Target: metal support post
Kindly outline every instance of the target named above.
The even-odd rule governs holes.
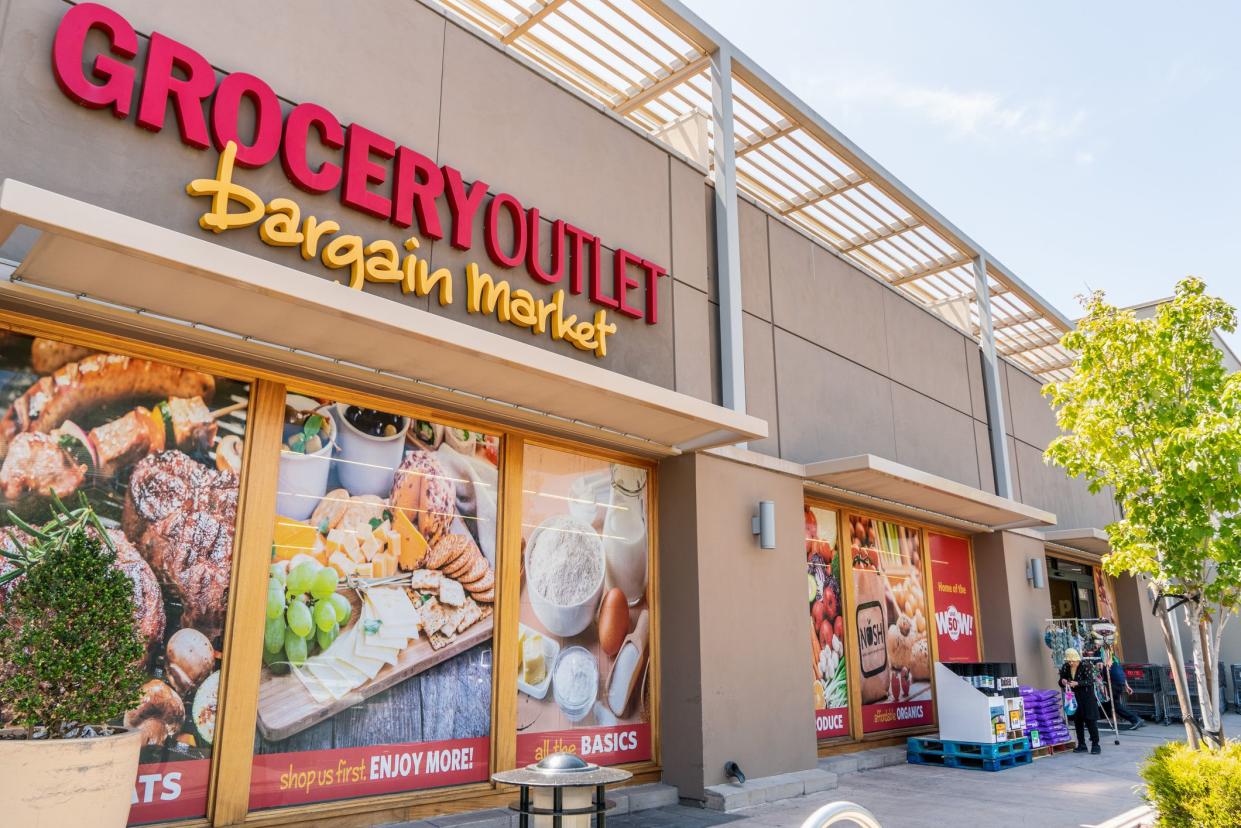
[[[1008,449],[1006,420],[1004,411],[1001,368],[995,345],[986,259],[982,254],[973,260],[975,280],[975,294],[979,318],[983,378],[996,494],[1008,498],[1012,497],[1011,463]]]
[[[719,312],[720,350],[723,405],[739,412],[746,410],[741,279],[732,95],[732,54],[727,48],[721,47],[711,54],[711,74],[713,131],[714,225]]]

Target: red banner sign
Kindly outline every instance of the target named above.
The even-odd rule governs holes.
[[[828,708],[816,710],[816,731],[818,739],[823,739],[849,735],[848,707],[843,707],[837,708]]]
[[[254,756],[250,800],[253,809],[401,792],[484,781],[489,777],[489,738],[481,737],[472,739],[261,755]]]
[[[131,802],[130,825],[199,817],[206,814],[207,787],[210,770],[210,759],[193,760],[139,765]]]
[[[550,753],[559,752],[573,753],[594,764],[601,765],[612,765],[651,759],[651,738],[649,722],[629,725],[587,728],[524,734],[518,734],[516,764],[522,766],[539,761]]]
[[[932,705],[929,700],[898,703],[882,703],[862,706],[863,722],[863,732],[870,733],[879,731],[894,730],[933,724]]]
[[[977,628],[977,605],[973,582],[971,549],[965,539],[928,532],[931,560],[931,573],[935,612],[934,625],[937,637],[939,660],[943,662],[976,662],[981,658]]]

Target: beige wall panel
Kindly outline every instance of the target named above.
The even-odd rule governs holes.
[[[709,401],[714,399],[718,376],[718,352],[714,345],[712,317],[716,315],[714,308],[708,301],[706,294],[686,284],[678,282],[673,284],[675,308],[674,326],[676,361],[676,390]]]
[[[988,428],[985,424],[974,420],[973,425],[975,440],[976,459],[979,478],[979,488],[991,493],[995,493],[995,479]],[[1020,498],[1014,494],[1015,500]]]
[[[1025,578],[1026,560],[1044,557],[1044,547],[1041,540],[1008,532],[975,535],[975,558],[985,659],[1016,663],[1020,680],[1035,687],[1050,688],[1056,685],[1056,673],[1042,638],[1044,626],[1051,613],[1048,589],[1034,589]]]
[[[1108,493],[1090,494],[1084,479],[1068,478],[1060,468],[1044,463],[1042,450],[1020,441],[1015,441],[1015,470],[1021,481],[1021,498],[1023,502],[1056,513],[1057,525],[1063,528],[1102,528],[1113,520],[1114,510]]]
[[[668,155],[640,136],[458,27],[449,24],[445,38],[444,89],[441,116],[440,163],[458,166],[467,180],[484,179],[494,191],[511,192],[526,206],[538,206],[547,218],[561,218],[602,237],[604,245],[625,248],[666,267],[670,267]]]
[[[775,340],[779,421],[782,451],[785,458],[802,463],[867,453],[895,460],[896,453],[893,420],[891,381],[833,353],[777,328]]]
[[[1014,435],[1013,424],[1013,416],[1012,397],[1010,389],[1010,374],[1013,370],[1011,365],[1000,358],[1000,375],[1002,382],[1002,388],[1005,416],[1005,421],[1006,433],[1010,435]]]
[[[896,452],[895,461],[977,488],[980,483],[974,427],[975,421],[967,415],[898,384],[892,384],[892,403]]]
[[[1136,578],[1126,575],[1113,578],[1117,607],[1118,632],[1123,648],[1125,663],[1165,663],[1167,658],[1157,620],[1151,615],[1151,602],[1148,588]]]
[[[1008,388],[1011,400],[1012,424],[1012,432],[1017,439],[1044,449],[1059,433],[1054,414],[1049,400],[1041,395],[1041,384],[1022,372],[1007,365],[1006,370],[1009,375]]]
[[[309,101],[325,106],[344,124],[358,122],[434,159],[437,148],[439,101],[445,19],[422,4],[405,0],[373,0],[362,13],[348,13],[333,0],[305,0],[289,7],[264,9],[244,0],[217,0],[211,3],[154,3],[142,0],[110,0],[105,4],[122,14],[143,34],[156,30],[196,49],[215,66],[227,72],[244,71],[264,79],[280,97],[299,103]]]
[[[703,173],[676,158],[670,156],[671,236],[672,253],[671,276],[704,292],[709,290],[709,258],[711,251],[712,237],[708,235],[707,203],[703,199],[704,182]]]
[[[971,413],[977,419],[986,423],[989,419],[986,408],[985,388],[982,370],[981,348],[971,339],[962,336],[962,341],[965,349],[967,368],[967,374],[970,387]]]
[[[884,287],[823,249],[812,244],[812,272],[792,267],[777,269],[775,253],[777,224],[772,222],[774,317],[776,324],[872,370],[886,374],[889,368],[885,330]],[[780,226],[781,232],[804,244],[809,244],[804,238]]]
[[[696,455],[683,455],[662,461],[659,468],[658,489],[659,500],[660,648],[661,664],[660,743],[665,781],[678,787],[681,797],[701,799],[703,795],[703,710],[700,640],[698,529],[699,512],[692,507],[696,498]]]
[[[772,319],[771,288],[769,266],[767,232],[767,214],[744,199],[737,199],[742,286],[742,306],[745,311],[768,321]]]
[[[779,436],[774,345],[771,324],[747,313],[743,315],[743,331],[745,355],[745,369],[747,413],[765,419],[769,426],[769,436],[763,440],[749,443],[748,448],[774,456],[779,456]]]
[[[801,480],[699,454],[697,476],[699,611],[700,616],[703,736],[703,773],[707,785],[725,782],[723,766],[727,760],[736,760],[752,779],[816,766],[812,687],[809,680],[806,617],[803,499]],[[761,550],[749,527],[759,500],[775,500],[777,549]],[[662,590],[673,601],[680,592],[671,579]],[[761,596],[761,607],[754,607],[756,596]],[[664,627],[673,624],[665,615]]]
[[[931,313],[915,305],[902,295],[890,290],[883,290],[884,318],[890,376],[894,380],[968,415],[972,412],[968,367],[962,347],[963,336]]]

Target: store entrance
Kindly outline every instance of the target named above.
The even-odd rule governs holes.
[[[1052,617],[1057,619],[1072,618],[1097,618],[1097,605],[1092,567],[1088,565],[1049,556],[1047,560],[1049,573],[1048,584],[1051,603]]]

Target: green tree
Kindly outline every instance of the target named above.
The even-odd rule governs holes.
[[[1205,294],[1204,282],[1190,277],[1177,284],[1174,299],[1160,306],[1153,318],[1137,319],[1132,311],[1114,308],[1099,291],[1083,300],[1086,314],[1061,343],[1077,355],[1072,378],[1046,386],[1062,433],[1047,448],[1045,459],[1088,481],[1091,492],[1112,488],[1122,509],[1123,519],[1107,527],[1112,551],[1103,561],[1105,570],[1145,578],[1154,600],[1173,670],[1181,710],[1190,711],[1185,674],[1168,608],[1184,603],[1203,718],[1201,732],[1189,715],[1185,716],[1189,744],[1223,744],[1217,665],[1222,632],[1241,597],[1241,375],[1227,373],[1212,333],[1236,330],[1236,311],[1224,301]]]

